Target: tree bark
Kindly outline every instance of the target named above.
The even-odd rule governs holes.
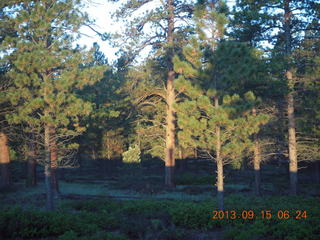
[[[169,187],[174,187],[174,179],[175,157],[174,153],[175,151],[175,112],[173,106],[175,102],[175,97],[174,84],[175,74],[173,68],[173,61],[172,63],[174,51],[173,49],[174,39],[173,33],[174,31],[174,7],[173,0],[168,0],[168,31],[167,35],[168,51],[168,60],[169,68],[167,80],[166,91],[167,94],[166,99],[167,106],[166,117],[166,132],[165,163],[165,185]]]
[[[221,155],[221,131],[220,126],[217,126],[216,129],[216,154],[217,174],[217,190],[218,206],[219,210],[223,210],[224,208],[224,185],[223,166],[223,161]],[[219,106],[219,100],[217,96],[214,99],[215,103],[215,107],[218,108]]]
[[[254,168],[255,184],[255,188],[254,188],[256,196],[260,196],[261,192],[261,171],[260,167],[261,163],[261,151],[259,141],[257,134],[254,134],[254,152],[253,162]],[[252,108],[254,109],[252,111],[254,116],[256,116],[256,108]]]
[[[36,155],[34,145],[32,142],[32,139],[30,139],[30,142],[28,148],[27,159],[27,179],[26,183],[27,187],[33,187],[37,185],[36,170],[36,158],[35,160]]]
[[[110,160],[111,160],[111,157],[110,144],[109,145],[110,140],[107,132],[107,140],[106,138],[107,142],[107,159]]]
[[[50,148],[51,166],[51,178],[53,194],[56,199],[59,195],[59,187],[57,175],[58,169],[58,158],[57,145],[55,137],[56,132],[55,131],[54,127],[51,126],[50,129]]]
[[[10,169],[9,167],[10,163],[10,159],[8,143],[8,139],[6,134],[2,132],[0,132],[0,170],[1,168],[0,175],[1,173],[0,182],[0,187],[5,187],[10,185],[11,184],[10,173]]]
[[[182,154],[183,156],[182,151],[181,147],[180,146],[179,151],[179,159],[182,160],[183,158]]]
[[[261,167],[260,169],[261,157],[260,146],[258,140],[255,140],[254,147],[254,167],[255,185],[255,194],[258,196],[262,195],[261,194]]]
[[[297,152],[296,134],[295,123],[294,109],[295,109],[294,105],[293,80],[292,72],[288,68],[286,72],[286,76],[287,84],[289,88],[289,92],[287,95],[287,104],[288,126],[288,142],[289,160],[290,182],[290,195],[297,195],[297,175],[298,171]],[[292,46],[291,26],[292,16],[292,12],[290,6],[291,0],[284,0],[284,28],[285,34],[285,53],[288,59],[291,54]]]
[[[51,163],[50,144],[50,127],[47,125],[46,124],[44,131],[45,151],[45,173],[44,171],[45,176],[46,196],[46,208],[49,212],[50,211],[54,210],[54,206],[53,193],[51,175]]]
[[[294,101],[293,94],[291,91],[288,95],[288,125],[288,136],[289,154],[289,158],[290,184],[290,194],[292,195],[296,195],[297,193],[297,181],[298,175],[297,177],[298,170],[297,153],[296,132],[295,127],[294,106]]]

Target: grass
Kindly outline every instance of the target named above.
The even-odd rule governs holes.
[[[264,240],[283,239],[288,240],[303,239],[318,240],[320,235],[320,211],[319,200],[320,188],[319,184],[304,182],[299,184],[301,197],[290,197],[285,194],[288,188],[288,181],[287,176],[281,175],[283,169],[267,166],[262,169],[262,198],[255,198],[252,190],[253,184],[253,175],[251,169],[238,171],[226,168],[225,174],[225,208],[229,211],[233,210],[239,213],[244,210],[252,210],[258,214],[263,210],[272,210],[273,216],[272,220],[261,219],[245,220],[240,218],[235,220],[225,219],[211,219],[213,210],[217,209],[216,198],[215,175],[209,174],[214,172],[210,164],[201,163],[201,167],[196,165],[176,172],[177,185],[175,189],[167,189],[163,184],[163,165],[151,166],[134,169],[127,175],[126,168],[118,167],[106,174],[90,169],[90,174],[83,170],[75,169],[66,172],[66,181],[60,181],[61,198],[55,200],[59,210],[54,213],[49,213],[42,211],[45,205],[45,192],[44,183],[40,181],[39,185],[34,188],[26,188],[24,181],[15,181],[13,188],[0,193],[0,236],[6,239],[55,239],[66,240],[75,239],[86,240],[115,239],[119,240],[132,239],[153,239],[157,240],[182,239],[190,240],[197,239],[226,239],[235,240],[260,239]],[[297,210],[308,210],[308,219],[276,219],[276,213],[280,210],[289,210],[293,213]],[[67,195],[77,195],[71,200]],[[305,173],[304,179],[308,179],[309,175]]]

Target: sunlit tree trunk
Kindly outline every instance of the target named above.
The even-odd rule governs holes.
[[[295,118],[294,114],[295,106],[294,108],[293,76],[291,71],[287,68],[286,75],[287,84],[289,88],[289,92],[287,95],[287,104],[288,126],[288,142],[289,160],[290,182],[290,195],[297,195],[297,175],[298,171],[297,152],[296,134],[295,123]],[[288,59],[291,54],[292,44],[291,28],[292,16],[292,12],[290,6],[291,0],[284,0],[284,13],[285,47],[285,53]]]
[[[261,167],[260,169],[261,161],[261,152],[259,140],[257,134],[254,134],[254,150],[253,154],[254,154],[253,158],[254,172],[255,182],[255,186],[254,191],[255,189],[255,193],[258,197],[261,193]],[[257,113],[255,108],[254,107],[252,111],[254,116],[256,116]]]
[[[179,158],[180,160],[183,159],[183,153],[181,147],[179,149]]]
[[[290,194],[292,195],[296,195],[297,193],[297,176],[298,170],[297,153],[296,132],[295,127],[294,106],[294,101],[293,94],[294,93],[290,92],[287,99],[288,103],[288,110],[287,108],[288,114],[288,133],[289,157],[289,161],[290,181]]]
[[[220,126],[217,126],[216,129],[216,154],[217,174],[217,190],[218,206],[219,210],[223,210],[224,208],[224,185],[223,166],[223,160],[221,156],[221,131]],[[215,103],[215,107],[218,108],[219,106],[219,100],[217,96],[214,99]]]
[[[168,94],[167,97],[167,115],[166,136],[165,162],[166,170],[165,183],[167,186],[174,187],[174,183],[173,176],[174,178],[175,158],[174,154],[175,148],[175,119],[173,107],[174,101],[174,93],[173,82],[174,74],[171,70],[171,72],[169,72],[169,77],[167,87]]]
[[[8,143],[8,139],[6,134],[2,132],[0,132],[0,174],[1,174],[0,179],[0,187],[4,187],[10,185],[10,169],[9,171],[10,159]]]
[[[166,89],[167,94],[166,99],[167,106],[166,117],[166,136],[165,141],[166,139],[165,154],[165,185],[170,187],[174,187],[174,179],[175,158],[174,154],[175,150],[175,114],[173,106],[175,102],[175,96],[174,85],[175,73],[174,73],[172,60],[173,58],[173,48],[174,38],[173,34],[174,30],[174,7],[173,0],[168,0],[168,30],[167,35],[168,51],[168,59],[169,69],[168,73]]]

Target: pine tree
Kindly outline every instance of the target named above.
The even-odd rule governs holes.
[[[165,76],[163,66],[160,65],[158,60],[152,59],[148,59],[147,61],[139,66],[130,68],[127,75],[127,79],[124,90],[130,98],[133,108],[132,115],[136,116],[132,120],[132,124],[134,127],[134,132],[135,136],[132,143],[138,144],[144,154],[149,154],[153,157],[157,157],[163,160],[165,159],[164,148],[165,150],[165,111],[166,107],[163,100],[165,96],[165,90],[160,87],[163,79]],[[149,95],[150,93],[154,93],[154,95]]]
[[[11,183],[10,174],[10,159],[9,152],[10,152],[8,144],[9,144],[8,137],[10,131],[8,123],[5,118],[5,115],[12,111],[12,107],[5,96],[8,88],[12,83],[12,82],[6,75],[9,70],[11,65],[9,60],[3,57],[4,53],[4,49],[1,46],[6,35],[7,36],[13,37],[17,35],[13,28],[13,24],[10,20],[6,13],[6,10],[10,9],[14,15],[14,11],[15,13],[13,6],[23,1],[19,1],[5,0],[0,2],[0,49],[1,53],[0,60],[0,134],[1,142],[0,149],[1,147],[0,156],[0,173],[1,171],[0,180],[0,186],[7,186]]]
[[[73,49],[72,45],[75,34],[86,19],[78,9],[79,1],[60,1],[45,0],[34,2],[25,2],[18,7],[19,10],[16,15],[9,17],[14,24],[14,29],[17,33],[17,37],[5,37],[2,46],[8,50],[14,49],[7,57],[12,60],[12,68],[7,75],[14,80],[14,85],[9,90],[7,96],[11,103],[17,107],[15,113],[7,116],[8,121],[12,123],[23,123],[27,125],[26,131],[37,129],[42,141],[44,152],[43,161],[45,168],[47,199],[47,209],[51,211],[54,207],[53,202],[53,185],[52,180],[55,169],[58,165],[58,157],[63,161],[65,151],[71,151],[77,146],[69,141],[83,132],[85,128],[79,125],[81,116],[88,115],[91,110],[91,104],[77,97],[75,90],[94,83],[101,78],[105,67],[90,67],[85,64],[91,61],[90,53],[79,49]]]
[[[144,1],[142,2],[130,0],[123,4],[121,8],[115,14],[123,19],[130,18],[133,20],[127,23],[128,28],[123,36],[126,41],[128,48],[127,50],[130,54],[129,58],[133,58],[143,49],[147,46],[153,46],[155,51],[164,55],[166,68],[166,92],[163,99],[166,105],[166,115],[165,152],[165,184],[170,187],[174,187],[174,179],[173,181],[175,162],[175,111],[173,107],[175,100],[175,91],[174,84],[175,74],[173,70],[173,66],[172,59],[179,40],[184,38],[190,30],[189,26],[183,28],[183,22],[191,16],[193,9],[192,2],[169,0],[155,4],[155,8],[145,10],[144,14],[136,15],[137,11],[149,8],[154,1]],[[150,31],[144,31],[150,27],[154,34],[150,34]],[[154,94],[153,92],[148,94],[149,96]]]
[[[94,43],[93,61],[88,65],[93,66],[106,66],[107,70],[101,80],[93,85],[87,86],[78,92],[79,96],[83,99],[93,103],[93,110],[90,115],[83,119],[83,123],[87,125],[87,130],[78,140],[83,150],[81,153],[90,153],[93,158],[101,158],[110,160],[117,157],[121,157],[124,147],[127,143],[127,132],[130,128],[130,109],[132,108],[126,94],[123,90],[125,80],[124,76],[127,68],[121,63],[121,56],[113,66],[109,65],[106,57],[97,43]],[[103,170],[106,166],[104,160],[103,163]]]
[[[299,160],[315,162],[315,178],[318,183],[319,181],[319,161],[320,154],[319,150],[320,144],[320,130],[319,126],[320,114],[320,72],[320,57],[319,53],[320,47],[320,42],[319,38],[314,38],[313,32],[309,32],[308,34],[302,42],[299,49],[296,49],[293,53],[293,57],[296,64],[298,66],[295,72],[296,76],[299,78],[299,82],[297,94],[297,98],[302,104],[301,108],[297,108],[297,128],[300,133],[298,137],[298,142],[297,147]]]
[[[8,87],[10,83],[9,83],[8,79],[5,75],[5,74],[8,70],[7,64],[5,62],[2,67],[1,65],[0,68],[0,150],[0,187],[4,187],[10,185],[10,161],[8,141],[7,128],[7,123],[5,120],[5,115],[7,111],[12,109],[10,107],[5,99],[5,95]]]
[[[179,130],[178,135],[179,143],[184,147],[194,146],[198,148],[209,157],[215,159],[217,166],[217,176],[218,204],[221,211],[224,207],[224,185],[223,166],[227,164],[231,164],[235,167],[239,167],[244,156],[247,150],[253,147],[253,143],[250,137],[259,131],[259,124],[266,121],[266,117],[262,115],[257,116],[250,113],[250,111],[240,114],[242,111],[239,107],[247,104],[253,94],[249,92],[245,97],[246,100],[242,100],[238,95],[225,95],[222,103],[217,104],[217,100],[210,90],[206,93],[202,93],[196,97],[190,98],[190,100],[185,100],[177,104],[178,122]],[[185,87],[187,95],[187,89]]]
[[[267,103],[271,96],[267,94],[268,91],[272,91],[274,84],[270,76],[266,67],[266,59],[264,59],[261,52],[257,49],[249,47],[248,44],[231,41],[226,41],[219,44],[215,52],[213,53],[210,61],[214,67],[209,72],[209,76],[219,76],[219,81],[216,83],[219,89],[224,92],[229,92],[229,94],[236,94],[244,95],[247,91],[252,91],[251,105],[247,107],[251,107],[252,114],[257,115],[258,112],[266,117],[266,114],[262,114]],[[263,142],[260,135],[258,133],[253,137],[254,141],[254,146],[248,152],[253,158],[253,163],[255,174],[255,191],[259,196],[260,190],[260,166],[262,159]],[[257,124],[260,126],[264,125],[269,120],[262,118],[260,124],[258,120]],[[210,83],[210,79],[206,80]]]
[[[320,30],[317,21],[319,14],[319,4],[315,1],[295,0],[271,1],[254,1],[242,0],[237,2],[234,13],[233,29],[238,29],[233,36],[242,41],[249,41],[254,45],[262,46],[263,41],[267,41],[273,45],[278,54],[281,52],[281,57],[276,60],[278,65],[281,58],[282,65],[279,69],[282,75],[278,77],[283,80],[282,81],[287,90],[284,92],[287,105],[286,110],[288,121],[287,127],[288,135],[288,147],[290,178],[290,193],[294,195],[297,193],[297,176],[298,166],[297,151],[296,128],[296,122],[294,114],[295,110],[295,99],[297,82],[297,78],[294,74],[295,63],[292,60],[292,51],[299,46],[302,36],[310,30]]]
[[[253,147],[252,137],[259,131],[261,125],[266,123],[269,119],[266,115],[259,113],[254,114],[251,110],[253,105],[258,101],[252,92],[248,92],[244,94],[244,99],[241,99],[238,94],[227,95],[227,89],[231,89],[237,83],[233,82],[232,74],[222,73],[219,65],[215,65],[214,72],[219,73],[220,78],[214,78],[212,63],[206,65],[201,62],[204,53],[201,51],[199,42],[193,39],[190,45],[184,48],[184,62],[176,56],[174,60],[175,71],[180,74],[176,82],[176,86],[180,93],[186,95],[177,104],[177,108],[179,132],[178,135],[179,144],[185,147],[196,147],[202,150],[210,157],[215,159],[217,166],[217,184],[219,209],[223,209],[223,196],[224,188],[223,165],[231,163],[236,167],[240,167],[242,159],[245,155],[247,151],[251,151]],[[216,53],[222,51],[218,48],[212,58],[216,59]],[[213,86],[217,89],[206,87],[204,86]],[[197,83],[194,87],[192,82]],[[210,82],[214,81],[213,85]]]

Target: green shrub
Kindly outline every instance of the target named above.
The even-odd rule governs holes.
[[[126,152],[122,153],[123,161],[125,163],[140,163],[141,161],[140,155],[141,153],[140,149],[138,145],[132,145],[134,146],[130,146],[128,150]]]
[[[184,202],[180,202],[175,204],[175,206],[170,208],[169,212],[173,222],[177,226],[182,227],[190,229],[212,229],[220,226],[218,224],[213,224],[211,217],[211,213],[215,206],[212,202],[202,203]]]
[[[13,208],[2,211],[0,218],[0,235],[6,238],[19,238],[17,237],[26,238],[44,237],[53,236],[58,236],[63,234],[66,232],[71,230],[78,233],[82,235],[93,233],[98,230],[98,226],[91,221],[90,217],[83,218],[79,215],[73,214],[68,214],[57,211],[58,212],[45,212],[29,210],[23,210],[20,208]]]
[[[256,219],[250,220],[232,219],[211,219],[213,210],[216,210],[216,202],[210,201],[197,203],[188,201],[156,201],[152,200],[118,201],[101,200],[83,201],[68,203],[63,207],[64,211],[47,212],[15,208],[3,209],[0,213],[0,236],[4,239],[22,239],[55,237],[64,240],[72,239],[91,240],[110,239],[114,240],[135,239],[184,239],[183,231],[197,231],[212,230],[223,227],[227,239],[233,240],[252,239],[272,239],[295,240],[299,239],[318,240],[320,235],[320,213],[319,198],[287,197],[248,198],[235,195],[226,197],[225,206],[227,210],[234,210],[239,213],[243,210],[253,210],[258,216],[261,210],[270,210],[273,215],[272,219]],[[293,214],[298,210],[306,210],[308,217],[304,219],[277,219],[276,214],[278,210],[288,210]],[[69,213],[70,209],[74,213]]]

